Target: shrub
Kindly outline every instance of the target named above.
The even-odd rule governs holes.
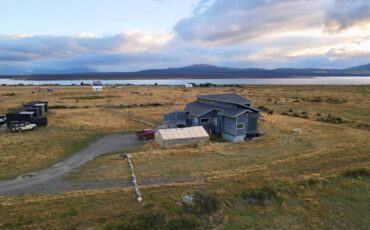
[[[166,216],[164,212],[160,210],[155,210],[157,211],[153,211],[140,215],[139,217],[140,229],[162,229],[165,224],[167,223]]]
[[[183,211],[192,213],[196,215],[209,215],[217,211],[220,207],[218,199],[213,195],[208,193],[206,190],[202,189],[195,191],[192,196],[192,198],[193,198],[191,203],[187,202],[182,202]]]
[[[345,171],[342,175],[345,177],[351,178],[368,177],[370,176],[370,172],[366,169],[362,168],[358,169],[353,169]]]
[[[334,104],[342,104],[348,102],[346,100],[342,100],[329,97],[326,101],[327,103]]]
[[[323,101],[321,97],[315,97],[315,98],[310,101],[313,102],[314,102],[318,103]]]
[[[202,224],[201,220],[194,215],[184,214],[183,215],[176,217],[172,219],[168,222],[167,226],[169,230],[192,230],[197,228],[201,226]]]
[[[13,96],[17,95],[13,92],[11,93],[2,94],[2,96]]]
[[[264,186],[264,187],[258,190],[252,191],[243,191],[241,194],[242,199],[247,203],[250,204],[254,204],[263,205],[267,204],[267,202],[278,198],[278,193],[274,190],[268,187]]]
[[[346,123],[346,121],[339,117],[332,116],[330,113],[326,118],[318,118],[317,121],[321,121],[323,122],[335,124],[339,124]]]
[[[257,109],[263,112],[267,112],[271,110],[264,106],[258,106]]]

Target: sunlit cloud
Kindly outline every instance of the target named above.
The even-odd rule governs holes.
[[[18,69],[27,72],[43,69],[46,65],[48,69],[81,69],[95,71],[130,71],[151,68],[176,67],[199,63],[246,68],[251,67],[267,68],[290,67],[341,68],[370,62],[370,1],[360,0],[297,0],[293,1],[283,0],[202,0],[195,6],[192,14],[174,24],[173,30],[156,32],[150,32],[136,29],[105,35],[98,35],[92,32],[85,31],[72,35],[59,36],[53,35],[37,36],[26,34],[8,34],[0,35],[0,75],[2,70]],[[165,0],[160,4],[166,4]]]

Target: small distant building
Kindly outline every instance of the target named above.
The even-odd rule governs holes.
[[[155,135],[155,141],[163,147],[172,146],[170,145],[187,144],[204,144],[209,143],[209,135],[204,129],[201,125],[196,127],[179,128],[169,129],[160,129]]]
[[[103,90],[103,86],[94,86],[93,84],[92,89],[92,91],[95,92],[102,92]]]
[[[171,113],[165,114],[164,119],[164,126],[169,128],[180,127],[186,127],[201,126],[210,134],[218,135],[231,142],[240,142],[248,138],[254,137],[259,135],[257,124],[260,111],[251,107],[251,101],[235,93],[222,94],[202,95],[198,96],[196,101],[187,104],[184,110]]]
[[[92,85],[97,86],[103,86],[103,83],[100,81],[94,81]]]
[[[38,92],[45,92],[43,91],[48,92],[54,92],[54,88],[50,88],[42,87],[41,86],[37,88]]]
[[[103,90],[103,85],[101,81],[94,81],[92,85],[92,91],[95,92],[102,92]]]
[[[192,88],[193,86],[193,84],[187,83],[189,84],[185,84],[184,87],[187,88]]]

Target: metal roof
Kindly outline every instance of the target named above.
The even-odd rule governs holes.
[[[26,106],[42,106],[46,105],[47,102],[43,101],[31,101],[23,105]],[[43,105],[38,105],[38,104],[42,104]]]
[[[27,111],[27,109],[23,108],[17,108],[19,109],[11,110],[13,111],[6,113],[9,114],[19,114],[20,112]]]
[[[241,105],[250,104],[251,102],[251,101],[235,93],[226,93],[224,94],[216,94],[204,95],[200,95],[196,98],[203,99],[223,102]]]
[[[164,140],[172,140],[183,139],[202,138],[209,138],[208,134],[202,126],[197,126],[193,127],[182,128],[170,129],[159,129],[156,135],[160,135],[163,141]]]
[[[171,121],[186,120],[186,113],[183,111],[176,111],[174,112],[165,114],[164,117],[164,121]]]
[[[23,114],[27,115],[31,115],[35,113],[31,111],[21,111],[23,112],[18,113],[22,115]]]
[[[216,110],[220,111],[220,114],[226,116],[234,118],[243,114],[246,112],[251,112],[249,111],[255,112],[259,112],[258,110],[245,106],[242,107],[238,109],[234,109],[216,105],[212,105],[195,101],[195,102],[188,103],[185,108],[185,112],[189,112],[190,114],[198,117],[208,113],[212,111]]]
[[[205,104],[206,103],[194,102],[190,102],[192,103],[188,103],[185,108],[185,112],[189,112],[191,115],[200,116],[201,116],[214,110],[218,110],[222,111],[225,110],[218,107],[220,106]]]

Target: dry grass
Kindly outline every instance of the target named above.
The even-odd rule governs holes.
[[[220,87],[183,89],[178,87],[110,87],[98,96],[87,87],[57,87],[54,93],[31,93],[36,90],[31,87],[2,87],[0,95],[13,92],[19,96],[0,96],[0,113],[32,99],[48,100],[51,105],[61,105],[75,108],[54,109],[49,113],[50,127],[19,135],[10,133],[0,134],[0,167],[0,175],[13,175],[23,170],[40,167],[46,162],[55,161],[71,150],[62,149],[68,143],[81,144],[82,138],[99,133],[136,130],[149,125],[131,119],[129,115],[134,115],[139,119],[153,123],[159,123],[164,112],[182,109],[186,102],[192,101],[197,94],[232,92],[244,94],[252,100],[255,107],[264,106],[275,111],[276,115],[269,117],[263,113],[259,128],[267,134],[261,139],[240,144],[220,143],[216,142],[206,146],[184,146],[167,149],[162,149],[150,142],[132,154],[137,178],[160,176],[199,176],[208,178],[204,184],[162,186],[143,188],[144,202],[141,206],[137,204],[131,188],[37,196],[15,197],[0,197],[0,228],[86,228],[99,229],[109,224],[120,224],[145,211],[161,208],[171,215],[177,208],[180,195],[202,186],[216,194],[226,204],[224,208],[225,218],[224,229],[247,229],[252,228],[265,229],[284,228],[304,229],[308,227],[318,229],[359,229],[369,225],[368,220],[363,213],[368,213],[369,179],[329,178],[351,168],[370,168],[370,144],[368,140],[370,120],[370,86],[250,86],[241,88]],[[129,172],[125,162],[118,159],[116,155],[100,156],[65,177],[70,180],[92,180],[128,178]],[[266,206],[249,206],[235,202],[241,191],[266,186],[278,187],[283,203],[273,203]],[[316,121],[319,113],[323,116],[332,115],[347,120],[345,124],[332,124]],[[308,119],[278,115],[289,110],[308,113]],[[317,186],[308,185],[311,180],[326,181]],[[144,106],[159,102],[164,106]],[[297,127],[302,133],[293,132]],[[14,167],[18,169],[7,174]],[[314,101],[319,96],[321,100]]]
[[[36,131],[32,132],[14,133],[10,133],[1,134],[0,153],[0,178],[6,178],[13,177],[42,168],[57,162],[78,150],[88,143],[100,135],[97,133],[78,130],[50,128],[40,128]]]

